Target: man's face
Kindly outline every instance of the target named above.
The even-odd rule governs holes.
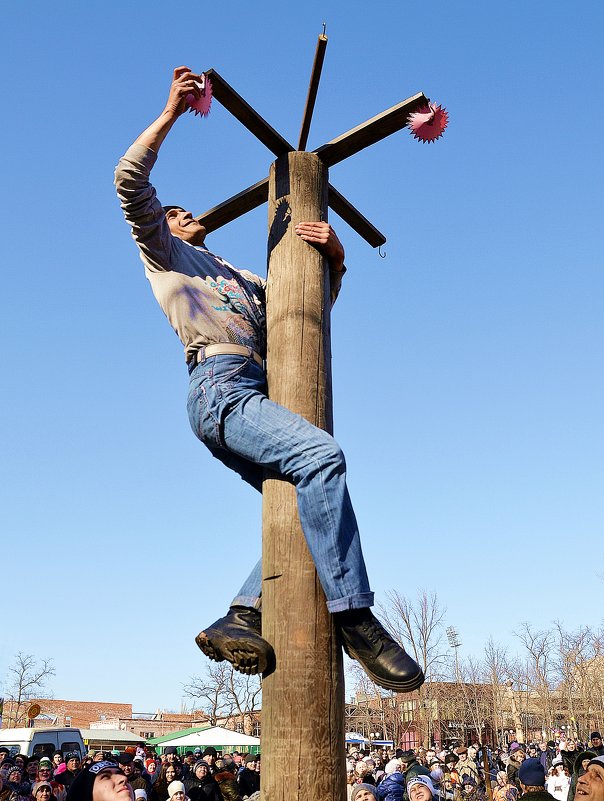
[[[375,798],[372,793],[364,789],[357,792],[355,796],[355,801],[375,801]]]
[[[432,795],[429,789],[425,784],[421,783],[413,784],[409,790],[409,798],[413,801],[431,801]]]
[[[134,771],[133,763],[132,762],[130,763],[121,765],[121,769],[126,777],[128,777],[132,775]]]
[[[588,768],[586,772],[578,779],[576,792],[576,796],[583,801],[604,801],[604,766],[592,764]]]
[[[79,767],[80,763],[78,758],[74,757],[71,757],[66,764],[68,770],[72,772],[76,772]]]
[[[176,761],[177,755],[174,753],[168,753],[170,754],[166,754],[166,759],[167,763],[172,764]]]
[[[190,766],[194,764],[195,760],[195,759],[193,754],[190,754],[186,755],[185,760],[186,764]]]
[[[215,763],[215,758],[213,754],[208,753],[203,757],[204,761],[205,761],[211,766]]]
[[[204,778],[208,774],[209,770],[208,766],[204,764],[199,764],[195,770],[195,774],[200,780]]]
[[[257,761],[253,760],[246,763],[246,768],[253,771],[256,767],[256,762]]]
[[[97,775],[93,784],[92,801],[134,801],[134,793],[125,775],[117,768],[106,768]]]
[[[206,228],[194,218],[191,212],[180,209],[170,209],[166,214],[166,219],[172,235],[193,245],[203,245],[206,234]]]
[[[233,760],[235,763],[235,764],[239,766],[241,764],[242,760],[242,756],[239,754],[234,754],[233,756]]]
[[[39,781],[50,781],[52,778],[52,768],[45,764],[38,767],[38,772],[37,776]]]
[[[27,772],[29,777],[35,779],[37,775],[39,766],[39,759],[30,759],[27,765]]]
[[[602,739],[600,738],[594,737],[596,738],[591,738],[591,745],[595,748],[600,748],[602,745]]]

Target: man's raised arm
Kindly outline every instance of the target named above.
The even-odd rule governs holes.
[[[166,222],[164,211],[149,180],[150,172],[156,160],[159,148],[175,122],[186,109],[185,97],[189,94],[199,96],[198,77],[185,66],[175,69],[167,102],[161,114],[135,141],[120,160],[115,171],[115,183],[117,192],[126,221],[132,227],[132,234],[138,246],[145,266],[152,271],[162,271],[171,269],[174,251],[179,245],[172,236]]]
[[[164,109],[157,119],[135,140],[134,144],[142,145],[152,150],[157,154],[161,145],[178,117],[182,115],[187,108],[185,100],[187,95],[192,94],[197,98],[201,97],[199,83],[201,76],[193,74],[189,68],[184,65],[175,69],[168,99]]]

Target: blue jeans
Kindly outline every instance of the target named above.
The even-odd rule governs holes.
[[[217,458],[261,492],[264,469],[271,470],[291,481],[296,489],[300,522],[331,613],[373,605],[373,594],[370,590],[356,520],[346,485],[346,469],[344,455],[331,435],[309,423],[305,419],[268,399],[265,373],[252,358],[233,355],[210,356],[197,365],[191,373],[187,407],[192,430]],[[259,608],[261,592],[261,563],[257,563],[232,604]]]

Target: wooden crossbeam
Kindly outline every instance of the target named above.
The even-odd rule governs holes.
[[[268,178],[265,178],[234,196],[196,217],[198,221],[202,223],[208,233],[214,231],[266,202],[268,198]]]
[[[196,216],[197,220],[203,224],[209,234],[214,231],[266,202],[268,198],[268,178],[266,178],[200,215]],[[386,237],[376,228],[340,193],[329,183],[328,188],[328,205],[363,238],[373,247],[378,247],[386,242]]]
[[[366,241],[373,247],[378,247],[386,242],[386,237],[376,228],[342,195],[330,184],[328,186],[328,203],[331,209],[335,212],[346,222]]]
[[[314,151],[328,167],[338,163],[346,158],[400,130],[407,124],[408,115],[428,103],[428,100],[423,93],[419,93],[414,96],[405,100],[327,143]]]
[[[295,149],[253,109],[218,73],[213,68],[204,73],[209,77],[212,84],[212,95],[229,111],[277,157]]]

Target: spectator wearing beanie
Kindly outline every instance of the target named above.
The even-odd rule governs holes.
[[[604,746],[601,735],[599,731],[593,731],[590,736],[590,744],[587,749],[592,752],[597,756],[604,756]]]
[[[256,756],[252,754],[247,754],[244,759],[244,767],[238,775],[237,779],[239,786],[239,790],[242,797],[249,796],[260,790],[260,774],[255,770],[256,764]]]
[[[554,801],[553,796],[545,790],[545,771],[541,762],[538,758],[528,758],[521,763],[518,770],[518,777],[522,791],[522,797],[529,801]]]
[[[410,800],[411,801],[432,801],[437,798],[434,786],[430,777],[423,775],[418,775],[407,782],[407,794]]]
[[[70,785],[67,795],[67,801],[134,801],[134,792],[130,786],[126,777],[120,767],[116,763],[108,761],[101,761],[90,765],[79,772]]]
[[[460,779],[461,783],[461,797],[464,799],[472,799],[472,801],[485,801],[485,792],[483,787],[479,785],[472,775],[466,775]]]
[[[179,780],[175,780],[170,783],[167,788],[168,792],[168,797],[169,801],[190,801],[187,795],[186,796],[185,786],[183,782]]]
[[[376,789],[373,785],[362,783],[354,785],[351,796],[351,801],[379,801],[377,795]]]
[[[400,760],[394,759],[387,763],[385,770],[385,776],[377,788],[377,793],[379,801],[403,801],[405,793],[405,777],[402,771],[402,764]]]
[[[193,778],[189,779],[185,784],[188,797],[193,801],[222,801],[222,797],[218,786],[208,764],[205,759],[198,759],[193,768]]]

